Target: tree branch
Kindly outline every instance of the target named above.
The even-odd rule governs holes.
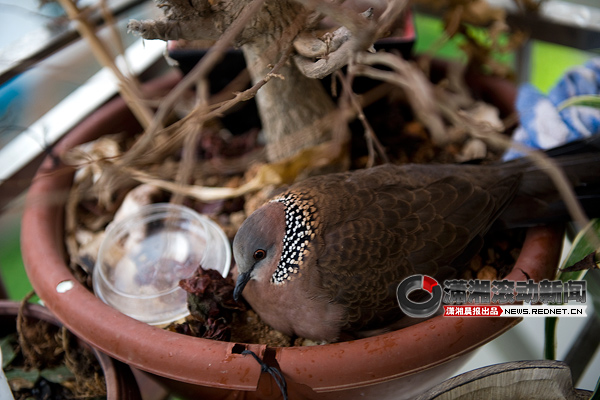
[[[391,83],[404,88],[407,92],[407,97],[416,116],[428,129],[434,142],[439,145],[447,143],[449,139],[443,123],[439,114],[431,84],[421,71],[414,65],[400,57],[388,53],[380,52],[373,54],[363,52],[356,54],[356,63],[350,66],[350,71],[356,74]],[[393,71],[386,71],[370,67],[367,65],[382,65],[391,68]]]
[[[166,117],[176,103],[190,87],[200,80],[205,78],[214,67],[222,58],[224,54],[249,21],[261,8],[265,0],[252,0],[249,5],[245,7],[239,16],[227,29],[220,39],[210,48],[206,54],[200,61],[164,99],[158,109],[152,122],[141,137],[123,157],[122,163],[126,164],[138,157],[148,149],[157,133],[162,126],[162,122]]]
[[[375,163],[375,152],[377,152],[385,164],[389,162],[389,160],[384,149],[367,119],[364,113],[363,108],[357,96],[352,89],[352,84],[353,78],[351,75],[345,76],[338,70],[337,75],[343,86],[344,94],[349,100],[356,113],[358,118],[361,122],[365,131],[365,137],[368,148],[368,160],[367,167],[372,167]]]
[[[76,22],[76,28],[81,36],[87,41],[95,57],[101,65],[111,70],[119,82],[119,91],[137,119],[143,127],[147,127],[152,120],[153,114],[151,110],[145,106],[141,100],[142,96],[136,81],[129,78],[123,74],[114,61],[110,52],[102,41],[98,37],[94,29],[85,18],[82,12],[78,7],[75,1],[71,0],[58,0],[58,2],[65,11],[69,19]]]

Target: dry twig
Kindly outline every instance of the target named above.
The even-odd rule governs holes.
[[[110,52],[103,42],[97,36],[95,30],[86,19],[84,13],[79,8],[74,0],[58,0],[70,19],[76,22],[76,27],[81,36],[87,41],[96,59],[105,67],[111,70],[119,82],[119,89],[123,97],[142,126],[148,126],[152,120],[153,114],[151,110],[145,106],[141,100],[143,97],[135,80],[123,74],[116,64]]]
[[[423,72],[413,64],[399,57],[389,53],[379,52],[372,54],[363,52],[356,55],[356,63],[350,66],[350,71],[355,74],[390,83],[403,88],[407,93],[407,97],[417,118],[428,128],[435,143],[441,146],[449,141],[437,108],[431,82],[424,76]],[[368,65],[382,65],[391,68],[393,71],[386,71],[374,68]]]
[[[367,167],[371,167],[375,165],[375,153],[377,153],[384,163],[388,163],[389,161],[384,148],[379,141],[373,129],[365,116],[362,106],[356,95],[352,90],[352,83],[353,79],[352,75],[344,76],[339,70],[336,75],[342,84],[344,90],[344,94],[354,109],[358,118],[361,122],[365,131],[365,137],[368,148],[368,158]]]
[[[244,28],[249,21],[259,10],[262,6],[265,0],[254,0],[245,8],[240,15],[213,46],[209,49],[207,53],[202,59],[163,100],[160,105],[153,120],[141,137],[124,156],[121,162],[126,165],[144,153],[151,145],[153,140],[162,126],[162,122],[173,108],[175,103],[182,97],[184,93],[188,90],[200,80],[206,78],[208,74],[221,59],[234,40]]]

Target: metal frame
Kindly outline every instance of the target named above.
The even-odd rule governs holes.
[[[7,205],[27,189],[39,165],[53,144],[96,108],[118,93],[118,83],[110,71],[104,67],[56,105],[4,146],[0,148],[0,215],[4,212]],[[42,65],[52,52],[59,56],[61,52],[69,50],[79,37],[75,31],[68,31],[44,42],[48,49],[33,49],[32,54],[22,58],[0,72],[0,81],[7,80],[29,68],[33,64]],[[166,44],[162,41],[146,41],[138,38],[126,50],[125,56],[133,74],[140,75],[157,62],[166,53]],[[148,15],[155,10],[154,4],[141,0],[115,0],[110,3],[112,11],[120,13],[114,17],[121,20],[140,13]],[[101,26],[103,20],[97,16],[93,19],[98,24],[98,34],[103,36],[109,28]],[[121,66],[126,64],[118,61],[117,65]]]
[[[44,26],[5,49],[0,52],[0,85],[35,65],[49,56],[55,53],[79,38],[79,34],[71,23],[58,30]],[[117,19],[119,15],[125,14],[133,8],[145,2],[144,0],[110,0],[108,3],[110,9]],[[102,26],[105,22],[101,15],[96,11],[89,16],[89,21],[98,27]]]

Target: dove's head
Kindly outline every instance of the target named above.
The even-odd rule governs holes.
[[[247,218],[241,226],[236,235],[233,242],[233,252],[239,273],[233,297],[237,300],[246,286],[251,281],[257,281],[261,283],[268,283],[278,266],[281,256],[286,227],[285,214],[285,206],[279,202],[270,202],[258,209]]]

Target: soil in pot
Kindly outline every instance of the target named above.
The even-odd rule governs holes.
[[[0,319],[2,323],[0,330],[0,344],[2,348],[3,369],[15,400],[38,399],[66,400],[71,399],[139,399],[139,392],[130,370],[123,365],[116,365],[113,360],[85,345],[57,321],[45,308],[25,301],[21,303],[2,300],[0,304]],[[117,372],[123,375],[116,376]]]

